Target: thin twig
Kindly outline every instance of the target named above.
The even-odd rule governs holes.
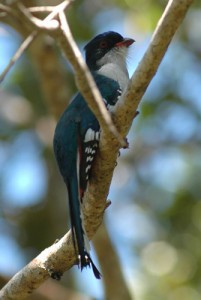
[[[18,6],[19,9],[24,15],[27,19],[28,20],[32,23],[32,25],[38,29],[36,30],[47,30],[49,31],[57,29],[59,26],[59,25],[58,21],[53,19],[55,16],[55,15],[54,11],[49,14],[44,20],[42,20],[33,16],[27,8],[21,3],[19,3]]]
[[[1,4],[0,5],[0,11],[8,13],[11,13],[12,9],[9,7],[5,5]]]
[[[52,12],[54,10],[55,6],[40,6],[38,7],[29,7],[26,9],[30,12],[35,13],[39,13],[44,12],[42,13]]]
[[[14,18],[17,18],[18,17],[16,11],[14,10],[10,7],[6,5],[0,4],[0,15],[2,18],[8,15],[10,15]]]
[[[56,29],[59,25],[57,20],[54,20],[54,19],[60,12],[65,10],[74,0],[66,0],[54,7],[50,14],[43,20],[41,20],[38,18],[34,17],[26,7],[21,3],[18,4],[18,6],[21,12],[26,16],[27,20],[28,20],[34,24],[37,29],[42,29],[47,30],[47,31]],[[57,21],[57,27],[56,25],[55,21],[56,23]],[[54,21],[52,24],[51,21]]]
[[[59,11],[66,8],[73,0],[67,0],[65,1],[64,1],[60,4],[55,7],[54,6],[54,11],[53,11],[42,21],[39,19],[33,17],[22,3],[19,3],[18,6],[21,12],[26,16],[27,20],[31,21],[35,24],[36,28],[39,28],[44,27],[45,22],[47,22],[47,27],[46,25],[45,29],[55,29],[56,24],[56,22],[54,27],[53,23],[48,23],[57,15]],[[31,43],[37,35],[38,33],[38,29],[36,29],[27,37],[15,53],[6,67],[0,76],[0,83],[2,82],[7,74],[10,70],[11,68],[23,53],[30,45]],[[12,14],[14,12],[10,8],[4,5],[0,4],[0,9],[4,10]],[[58,25],[58,21],[54,20],[55,21],[56,21]],[[34,23],[37,21],[37,24]],[[53,26],[54,28],[51,27]]]
[[[7,74],[11,68],[23,53],[29,46],[33,40],[36,36],[37,35],[37,31],[33,31],[24,41],[20,46],[11,59],[9,63],[4,70],[0,76],[0,83],[2,82]]]

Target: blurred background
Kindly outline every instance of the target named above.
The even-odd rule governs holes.
[[[121,152],[114,174],[109,196],[112,204],[106,212],[104,221],[114,248],[117,253],[127,287],[131,295],[129,299],[144,300],[179,300],[201,300],[201,294],[201,58],[201,3],[196,2],[190,9],[185,19],[173,40],[157,74],[152,81],[139,108],[140,114],[135,120],[128,136],[130,148]],[[45,248],[64,235],[69,227],[68,212],[65,187],[58,171],[52,149],[52,140],[56,121],[76,89],[71,68],[62,56],[59,48],[51,38],[41,35],[16,63],[2,83],[0,89],[0,281],[1,285]],[[149,44],[153,31],[167,3],[163,0],[154,1],[150,0],[110,0],[104,1],[77,0],[71,6],[67,14],[72,31],[81,51],[86,42],[97,34],[111,29],[136,40],[129,53],[128,65],[130,74],[134,71]],[[90,270],[80,271],[74,267],[63,276],[59,284],[50,279],[39,290],[34,299],[66,299],[68,294],[68,299],[106,299],[104,281],[97,281]],[[0,13],[0,72],[2,72],[15,52],[29,32],[25,26],[6,15]],[[54,5],[62,1],[27,1],[28,6],[45,5]],[[95,261],[101,267],[94,251]],[[115,265],[109,267],[115,271]]]

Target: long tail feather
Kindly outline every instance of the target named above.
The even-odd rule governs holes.
[[[82,224],[80,200],[79,201],[78,183],[76,169],[75,167],[70,181],[67,185],[69,197],[69,204],[71,223],[73,239],[75,250],[76,252],[78,249],[78,254],[79,266],[81,270],[85,267],[90,266],[88,267],[92,266],[93,271],[96,278],[100,279],[101,276],[100,273],[94,264],[88,252],[87,251],[87,245],[85,245],[85,239],[84,235],[85,235]],[[77,244],[77,249],[76,246],[76,242]]]

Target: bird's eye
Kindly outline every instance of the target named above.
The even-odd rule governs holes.
[[[100,48],[106,48],[108,45],[107,41],[104,40],[100,42]]]

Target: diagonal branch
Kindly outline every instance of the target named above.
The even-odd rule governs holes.
[[[60,12],[65,10],[71,3],[74,0],[66,0],[64,1],[58,5],[52,8],[52,10],[49,14],[44,20],[40,20],[40,19],[35,17],[30,13],[32,9],[28,9],[21,3],[18,4],[18,7],[23,14],[27,18],[25,19],[30,21],[30,24],[34,25],[36,28],[37,29],[45,30],[49,31],[57,29],[59,27],[59,23],[58,22],[55,18]],[[51,10],[51,7],[48,7],[48,10]],[[42,11],[42,7],[40,7],[40,11]]]
[[[100,93],[88,68],[79,50],[73,38],[65,15],[63,11],[60,11],[59,15],[61,26],[57,32],[55,36],[67,58],[73,66],[75,74],[75,79],[78,87],[88,105],[97,118],[102,129],[104,131],[110,136],[113,135],[119,142],[122,147],[126,147],[126,142],[121,136],[114,125],[111,116],[105,106],[102,100]]]
[[[37,35],[37,31],[33,31],[24,41],[20,46],[11,59],[9,63],[4,70],[0,75],[0,83],[2,82],[9,71],[15,63],[20,57],[23,53],[29,46],[32,42],[36,36]]]
[[[43,21],[31,15],[30,9],[28,9],[21,3],[18,4],[18,7],[25,21],[33,28],[36,33],[40,30],[42,30],[50,34],[53,34],[56,39],[62,47],[65,55],[72,65],[74,69],[75,75],[75,79],[78,87],[80,91],[83,95],[87,103],[93,112],[96,116],[101,126],[102,130],[106,132],[108,136],[113,135],[117,139],[119,143],[122,147],[126,147],[127,145],[126,141],[123,139],[117,130],[112,120],[111,116],[107,110],[102,100],[100,93],[88,68],[73,38],[65,16],[64,11],[67,6],[71,4],[72,0],[67,0],[54,7],[53,11],[46,17]],[[12,63],[6,69],[3,73],[1,79],[2,81],[9,70],[16,60],[11,60]],[[56,19],[53,19],[59,15],[60,25]],[[48,10],[51,10],[51,7],[48,7]],[[39,11],[42,11],[41,7]]]
[[[150,45],[136,71],[132,77],[129,85],[123,99],[117,104],[116,111],[114,118],[117,127],[120,128],[122,134],[126,134],[130,127],[140,101],[156,71],[178,27],[182,21],[189,7],[193,1],[191,0],[171,0],[168,5],[158,24]],[[0,299],[23,299],[43,282],[47,279],[51,270],[63,272],[71,267],[75,262],[72,240],[70,232],[56,244],[45,250],[27,266],[14,276],[6,286],[0,291]],[[86,200],[84,204],[84,208],[86,227],[89,238],[92,238],[101,222],[106,205],[106,199],[109,189],[119,146],[115,138],[110,139],[108,144],[108,135],[103,131],[101,138],[100,147],[100,151],[93,168],[92,179],[89,186]],[[66,50],[65,40],[61,40],[61,36],[54,35],[60,43],[62,50]]]
[[[37,28],[33,31],[31,33],[24,41],[15,53],[11,59],[9,63],[4,70],[0,75],[0,83],[2,82],[7,74],[10,70],[11,68],[20,57],[23,53],[30,45],[36,36],[37,36],[39,29],[42,29],[55,30],[59,24],[56,20],[53,20],[57,22],[51,22],[54,17],[58,14],[61,9],[65,9],[70,4],[72,0],[66,0],[57,6],[52,8],[52,11],[50,6],[47,11],[51,10],[51,13],[42,21],[36,18],[34,18],[22,3],[19,3],[18,6],[21,12],[26,16],[28,20],[32,20],[38,28]],[[14,12],[10,7],[0,4],[0,12],[1,10],[4,12],[9,13],[13,16],[15,16],[16,12],[17,11]],[[42,7],[41,6],[40,11],[42,11]]]
[[[176,31],[180,25],[186,14],[190,5],[193,3],[193,0],[170,0],[167,5],[165,10],[162,16],[157,25],[152,37],[151,42],[149,46],[137,68],[132,76],[126,92],[123,99],[117,103],[116,107],[115,118],[115,123],[121,125],[120,132],[124,135],[126,135],[130,127],[138,106],[150,82],[154,76],[160,64]]]

